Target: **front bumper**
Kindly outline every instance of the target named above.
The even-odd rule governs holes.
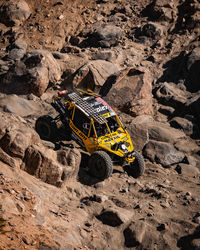
[[[135,151],[133,151],[128,153],[127,153],[125,157],[126,158],[124,158],[127,163],[132,163],[135,159]]]

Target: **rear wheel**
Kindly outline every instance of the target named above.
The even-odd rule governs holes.
[[[53,140],[55,137],[56,127],[57,129],[56,124],[53,118],[50,116],[45,115],[38,118],[35,125],[35,128],[37,132],[40,136],[41,139],[46,140]]]
[[[112,161],[110,157],[106,152],[102,151],[96,151],[90,156],[88,164],[89,166],[89,173],[95,177],[96,177],[99,179],[103,180],[111,176],[113,170],[113,166]]]
[[[136,178],[140,176],[144,173],[145,165],[145,163],[142,155],[135,151],[135,158],[134,162],[131,163],[129,169],[129,171],[127,172],[131,173],[129,174]]]

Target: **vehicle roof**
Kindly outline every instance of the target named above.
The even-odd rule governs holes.
[[[94,118],[95,120],[101,124],[107,122],[106,117],[107,115],[107,117],[115,115],[115,113],[111,107],[99,96],[92,95],[92,92],[91,94],[87,92],[81,93],[77,91],[74,91],[67,93],[68,98],[87,116],[90,118]]]

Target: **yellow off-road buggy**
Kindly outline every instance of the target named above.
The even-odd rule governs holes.
[[[70,132],[73,139],[85,150],[91,154],[88,163],[89,173],[94,176],[102,180],[111,176],[113,169],[113,163],[117,163],[123,166],[125,165],[129,165],[129,173],[135,177],[139,177],[144,172],[145,164],[143,158],[139,153],[135,151],[129,134],[119,118],[111,107],[97,94],[91,91],[76,90],[70,91],[65,90],[60,92],[52,98],[52,105],[59,114],[55,119],[49,116],[40,116],[36,122],[36,130],[42,139],[47,140],[52,140],[56,135],[56,125],[58,121],[61,121],[66,130],[66,134]]]

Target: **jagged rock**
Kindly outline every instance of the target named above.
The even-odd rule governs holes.
[[[13,157],[17,157],[22,159],[24,156],[25,151],[29,145],[36,143],[37,143],[40,141],[39,136],[33,129],[28,127],[21,124],[17,124],[10,128],[9,131],[6,132],[1,140],[0,145],[4,151],[8,154]]]
[[[20,167],[26,171],[30,174],[35,176],[43,181],[53,185],[60,186],[64,184],[68,180],[73,177],[76,178],[79,170],[80,160],[81,162],[81,156],[79,151],[74,149],[70,149],[54,151],[46,148],[43,145],[40,144],[36,145],[32,145],[28,147],[25,153],[24,164]]]
[[[193,134],[193,123],[190,121],[184,118],[180,117],[174,117],[174,118],[170,120],[170,124],[172,127],[182,129],[186,135],[190,135],[189,136]]]
[[[24,56],[23,59],[10,68],[3,80],[2,84],[0,86],[0,90],[5,93],[12,94],[28,94],[32,93],[38,96],[42,95],[50,83],[53,85],[57,83],[60,78],[62,73],[59,65],[50,52],[43,50],[35,50],[27,52]]]
[[[145,145],[144,152],[145,156],[151,160],[152,162],[156,161],[155,162],[159,163],[165,167],[168,167],[173,164],[181,162],[183,160],[184,156],[182,153],[175,149],[175,147],[169,143],[150,140],[146,146]]]
[[[115,227],[119,226],[124,223],[127,223],[133,217],[134,213],[131,211],[122,208],[116,207],[118,208],[111,208],[103,209],[100,214],[96,216],[98,219],[102,221],[102,223],[110,226]]]
[[[172,128],[167,124],[157,122],[153,122],[148,124],[149,139],[152,140],[160,141],[165,142],[174,143],[181,139],[186,137],[184,133],[182,131]]]
[[[13,168],[17,167],[16,166],[16,163],[14,159],[5,152],[0,148],[0,161],[1,161],[6,164]]]
[[[25,51],[26,51],[27,47],[27,44],[25,40],[21,38],[17,38],[19,39],[16,39],[12,45],[12,48],[21,49]]]
[[[118,44],[121,38],[122,34],[122,30],[121,28],[114,25],[106,24],[101,27],[96,29],[95,31],[90,33],[88,41],[91,46],[98,47],[108,48],[112,46],[114,46]]]
[[[125,246],[129,248],[131,247],[135,247],[139,245],[141,245],[143,239],[145,235],[146,227],[146,223],[143,221],[138,221],[134,222],[130,222],[132,223],[124,230],[123,235],[124,233],[125,242]]]
[[[199,148],[199,147],[194,140],[187,138],[183,139],[178,140],[174,145],[175,145],[175,146],[178,150],[183,152],[186,153],[198,152]]]
[[[141,27],[136,29],[134,32],[134,36],[139,39],[143,37],[146,37],[155,40],[155,39],[158,40],[163,37],[166,32],[165,29],[165,27],[159,24],[151,22],[148,23]]]
[[[11,197],[6,196],[2,196],[0,202],[1,211],[2,211],[4,215],[5,213],[5,216],[12,215],[19,215],[19,212],[14,201]]]
[[[111,75],[104,84],[100,92],[101,95],[105,96],[104,99],[112,106],[117,108],[121,111],[133,116],[145,114],[152,114],[152,78],[149,72],[142,69],[140,70],[129,69],[120,72],[117,74]]]
[[[199,67],[200,69],[200,47],[197,47],[192,51],[188,57],[187,66],[188,73],[188,77],[186,85],[189,91],[194,92],[200,90],[200,86],[199,82],[200,74]]]
[[[170,83],[165,82],[160,84],[158,89],[156,92],[156,96],[159,101],[164,104],[176,108],[181,106],[182,107],[187,101],[187,97],[188,99],[189,95],[186,91],[184,91],[179,88],[178,88],[176,84],[170,82]]]
[[[164,21],[171,22],[176,18],[177,10],[174,1],[170,1],[164,0],[166,1],[157,0],[153,0],[142,12],[144,16],[148,16],[150,20]]]
[[[193,166],[187,164],[179,163],[175,169],[178,173],[183,175],[190,176],[199,176],[200,174],[200,173],[199,169]]]
[[[9,96],[5,96],[1,98],[0,99],[0,108],[2,108],[4,112],[6,112],[18,115],[22,117],[27,116],[33,114],[36,110],[36,108],[33,104],[32,106],[32,102],[20,97],[16,95],[7,95]]]
[[[31,14],[31,11],[28,5],[24,0],[16,1],[14,0],[10,0],[12,1],[7,1],[1,6],[0,11],[0,22],[1,22],[8,26],[20,25],[22,23],[27,19],[28,19]]]
[[[109,76],[118,72],[118,70],[117,66],[109,62],[102,60],[94,60],[84,65],[80,68],[77,71],[73,80],[73,86],[76,87],[82,88],[84,89],[99,90],[100,87],[102,87],[104,83]]]

